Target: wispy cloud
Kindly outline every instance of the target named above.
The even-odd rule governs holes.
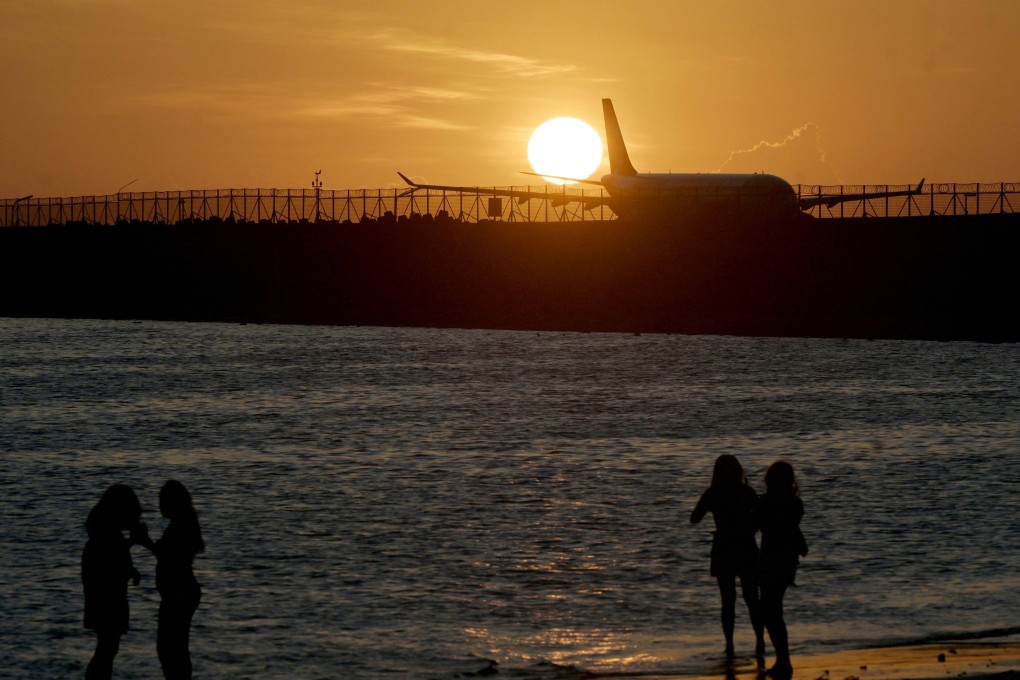
[[[395,123],[401,127],[424,129],[443,130],[453,131],[470,129],[470,126],[462,125],[455,123],[434,118],[402,114],[395,119]]]
[[[121,105],[171,109],[197,109],[210,113],[230,112],[234,113],[243,108],[257,108],[261,105],[266,105],[285,96],[285,90],[277,86],[262,83],[258,84],[210,85],[180,87],[159,86],[158,89],[136,91],[110,100]]]
[[[390,85],[379,83],[369,83],[363,86],[363,91],[344,97],[311,98],[285,85],[219,86],[168,88],[132,94],[121,100],[121,105],[163,109],[196,110],[208,115],[272,119],[310,119],[333,120],[369,119],[393,127],[440,130],[465,130],[471,127],[422,113],[433,104],[476,99],[476,95],[461,90],[413,86]]]
[[[470,126],[463,125],[447,120],[417,115],[400,106],[382,104],[360,103],[351,101],[311,103],[294,111],[286,117],[314,118],[338,120],[361,119],[371,119],[384,122],[393,127],[441,130],[470,130]]]
[[[394,32],[375,33],[372,39],[382,45],[384,49],[479,64],[492,68],[502,74],[523,77],[531,77],[552,75],[575,72],[580,69],[575,65],[546,63],[536,59],[519,55],[497,52],[493,52],[446,44],[441,42],[424,40],[415,36]]]
[[[763,140],[751,147],[731,152],[728,158],[717,171],[721,172],[728,165],[742,157],[769,150],[779,150],[793,142],[809,131],[813,131],[815,136],[815,147],[819,155],[819,160],[825,163],[825,151],[820,147],[819,129],[816,124],[809,122],[794,129],[782,141],[774,142]]]
[[[777,166],[799,166],[801,170],[813,172],[824,169],[825,174],[838,178],[834,169],[826,158],[826,153],[821,143],[820,127],[816,123],[807,122],[791,131],[783,140],[774,142],[763,140],[748,148],[733,151],[717,172],[721,172],[729,166],[734,165],[745,171]]]
[[[396,85],[374,82],[365,84],[366,91],[353,95],[350,99],[358,101],[380,103],[391,103],[409,101],[417,103],[434,103],[478,99],[477,95],[463,90],[449,89],[413,85],[409,86]]]
[[[365,85],[366,90],[341,99],[334,99],[308,103],[294,111],[295,115],[304,117],[343,119],[359,117],[383,120],[394,127],[441,130],[463,130],[471,127],[448,120],[422,115],[422,108],[433,104],[476,99],[476,95],[461,90],[414,86],[389,85],[380,83],[370,83]]]

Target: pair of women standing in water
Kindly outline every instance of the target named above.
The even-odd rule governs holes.
[[[192,672],[189,648],[190,623],[202,593],[192,570],[192,562],[196,554],[205,550],[200,529],[188,490],[179,482],[170,480],[160,490],[160,513],[171,521],[160,540],[153,542],[141,517],[141,506],[133,490],[125,485],[110,486],[90,513],[86,525],[89,538],[82,555],[82,580],[85,598],[84,626],[96,632],[97,647],[85,673],[87,680],[112,677],[113,660],[119,649],[120,637],[128,630],[129,612],[127,597],[128,580],[138,585],[141,576],[131,561],[130,547],[136,543],[151,549],[157,558],[156,584],[161,597],[157,637],[157,652],[166,679],[191,678]],[[124,530],[130,531],[130,539],[123,536]]]
[[[726,454],[716,459],[711,486],[706,490],[691,514],[691,523],[698,523],[711,511],[716,524],[711,553],[711,574],[717,578],[722,599],[722,621],[727,657],[734,656],[733,634],[735,619],[736,579],[740,579],[742,592],[756,637],[755,655],[763,658],[765,650],[763,633],[766,629],[775,650],[776,661],[769,673],[778,677],[788,677],[792,674],[787,631],[783,615],[782,599],[787,588],[794,583],[799,557],[807,555],[807,547],[799,526],[803,511],[793,468],[788,462],[779,461],[770,466],[765,476],[766,492],[760,499],[748,484],[742,466],[734,456]],[[762,533],[762,544],[759,550],[754,536],[759,529]]]

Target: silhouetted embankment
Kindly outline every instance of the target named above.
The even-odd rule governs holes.
[[[747,217],[630,221],[531,223],[511,222],[473,223],[426,219],[387,223],[204,223],[79,225],[0,229],[0,316],[14,316],[246,321],[250,322],[833,337],[1020,340],[1020,324],[1010,302],[1020,290],[1013,268],[1020,243],[1020,215],[1003,214],[949,217],[763,220]]]

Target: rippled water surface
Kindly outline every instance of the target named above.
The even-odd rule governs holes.
[[[708,573],[710,522],[691,528],[687,518],[720,452],[736,453],[759,492],[765,467],[780,456],[796,465],[807,512],[803,526],[812,549],[786,602],[795,652],[1018,628],[1020,594],[1015,563],[1020,555],[1020,346],[1009,345],[353,328],[0,319],[0,668],[12,679],[82,675],[95,639],[83,627],[78,569],[86,514],[106,486],[121,481],[137,489],[153,534],[165,526],[154,506],[163,480],[180,478],[193,492],[209,549],[195,564],[205,592],[193,629],[192,655],[199,678],[454,678],[498,663],[501,675],[538,678],[578,670],[605,672],[685,672],[711,667],[722,647],[716,585]],[[132,629],[122,641],[117,678],[157,678],[153,558],[136,548],[135,562],[147,577],[131,591]],[[749,654],[754,638],[738,608],[738,650]]]

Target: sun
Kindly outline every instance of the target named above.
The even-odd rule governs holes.
[[[535,172],[541,174],[547,181],[558,184],[574,183],[556,177],[564,177],[583,179],[592,174],[602,162],[603,148],[600,137],[593,127],[580,119],[569,117],[558,117],[546,121],[535,130],[530,139],[528,146],[528,159]]]

